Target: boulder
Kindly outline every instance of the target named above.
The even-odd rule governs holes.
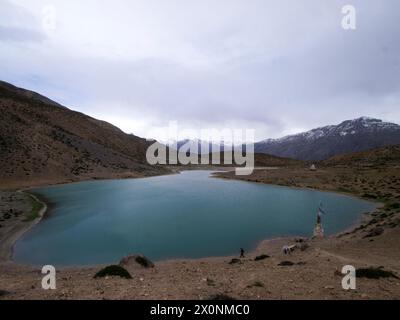
[[[116,265],[111,265],[102,269],[98,272],[96,274],[94,277],[95,278],[104,278],[110,276],[116,276],[127,279],[131,279],[132,278],[130,274],[127,270],[120,266]]]
[[[129,267],[140,266],[147,269],[148,268],[154,268],[154,266],[155,266],[153,262],[143,255],[131,255],[124,257],[119,263],[119,265],[125,267]]]
[[[398,279],[400,278],[397,275],[390,271],[383,270],[382,266],[378,268],[370,267],[368,268],[360,268],[356,270],[356,276],[362,278],[374,279],[385,278],[390,278],[390,277]]]
[[[294,263],[290,261],[283,261],[279,263],[278,266],[292,266],[296,263]]]
[[[256,261],[260,261],[268,258],[271,256],[267,255],[264,254],[256,257],[255,258],[254,260]]]
[[[241,260],[236,258],[234,258],[228,263],[232,265],[233,264],[241,263]]]
[[[10,294],[10,292],[4,290],[0,290],[0,297]]]
[[[383,234],[384,230],[382,227],[376,227],[372,229],[364,238],[368,238],[378,236],[382,234]]]

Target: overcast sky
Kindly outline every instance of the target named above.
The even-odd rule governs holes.
[[[137,1],[59,0],[0,0],[0,79],[41,93],[73,109],[110,122],[127,132],[146,137],[154,135],[154,128],[167,126],[170,121],[178,121],[179,128],[255,128],[257,139],[274,138],[361,116],[371,116],[400,123],[400,3],[396,0],[325,1],[317,0],[180,0]],[[342,7],[351,3],[357,10],[357,30],[344,30],[341,25]]]

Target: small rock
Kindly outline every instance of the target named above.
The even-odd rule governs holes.
[[[301,243],[300,246],[299,245],[301,251],[304,251],[308,249],[309,247],[310,246],[306,243]]]
[[[368,238],[378,236],[382,234],[383,234],[384,230],[382,227],[376,227],[370,231],[365,237],[364,235],[364,238]]]
[[[336,269],[334,272],[334,275],[337,276],[341,276],[342,278],[343,275],[340,271]]]
[[[232,265],[233,264],[241,263],[241,260],[236,258],[234,258],[228,263]]]
[[[10,294],[10,292],[4,290],[0,290],[0,297]]]
[[[264,254],[256,257],[255,258],[254,260],[256,261],[260,261],[270,257],[271,256],[267,255]]]
[[[209,278],[207,278],[206,281],[208,286],[214,286],[215,284],[214,280],[213,280]]]
[[[279,263],[278,266],[293,266],[294,264],[293,262],[289,261],[283,261]]]
[[[212,296],[211,296],[206,299],[207,300],[226,300],[224,301],[231,300],[236,300],[236,299],[232,297],[225,294],[217,294]]]
[[[121,260],[119,264],[121,266],[126,267],[133,264],[139,265],[145,268],[154,268],[154,263],[148,259],[148,258],[143,255],[130,255],[128,256],[127,256],[122,259]]]

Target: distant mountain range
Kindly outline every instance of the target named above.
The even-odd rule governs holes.
[[[311,161],[323,160],[336,155],[363,151],[380,147],[400,144],[400,126],[394,123],[384,122],[382,120],[366,117],[362,117],[357,119],[345,121],[338,125],[331,125],[314,129],[306,132],[288,136],[278,139],[268,139],[255,144],[255,152],[265,153],[277,156],[285,157],[302,160],[313,160]]]
[[[116,127],[108,123],[71,110],[37,93],[16,87],[0,80],[0,178],[3,186],[21,185],[22,180],[28,186],[31,182],[43,184],[74,181],[92,178],[103,178],[144,176],[170,172],[168,168],[149,166],[145,157],[148,146],[152,143],[133,135],[125,133]],[[325,126],[306,132],[277,139],[268,139],[255,144],[256,166],[270,166],[303,165],[299,160],[316,161],[347,153],[352,153],[392,145],[400,145],[400,126],[377,119],[364,117],[353,120],[345,121],[338,125]],[[201,147],[203,142],[199,140],[184,140],[178,142],[178,149],[188,142],[194,146]],[[231,150],[232,146],[220,145],[220,151]],[[380,152],[375,157],[383,156],[382,161],[388,158],[389,154]],[[210,151],[215,152],[219,145],[209,144]],[[337,157],[335,163],[343,158]],[[347,157],[340,161],[347,162]],[[348,159],[360,159],[358,157]]]
[[[255,143],[254,148],[255,153],[262,153],[281,157],[307,161],[318,161],[326,159],[336,155],[369,150],[386,146],[396,145],[400,145],[400,125],[368,117],[362,117],[357,119],[345,121],[338,125],[330,125],[318,128],[305,132],[276,139],[268,139]],[[199,153],[203,153],[201,149],[202,144],[208,145],[210,150],[219,150],[221,151],[234,149],[239,150],[241,146],[220,145],[202,141],[197,139],[193,140],[182,140],[177,143],[178,149],[184,145],[192,147],[194,151],[198,147]]]
[[[51,183],[63,181],[71,181],[89,178],[107,178],[119,176],[141,176],[161,173],[166,168],[157,168],[147,164],[145,156],[149,142],[136,136],[127,134],[109,123],[92,118],[84,114],[73,111],[41,95],[31,91],[18,88],[5,82],[0,82],[0,177],[2,184],[33,181],[43,183]]]

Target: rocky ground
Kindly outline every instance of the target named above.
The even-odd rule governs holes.
[[[124,266],[131,275],[132,279],[110,276],[94,279],[94,275],[105,266],[98,266],[83,268],[63,268],[57,271],[57,289],[46,291],[41,288],[42,275],[39,268],[19,265],[10,261],[0,262],[0,299],[214,299],[220,297],[239,299],[400,299],[400,210],[397,202],[400,190],[398,186],[400,174],[398,169],[357,171],[347,168],[328,168],[312,171],[301,168],[282,169],[276,170],[256,170],[250,177],[241,177],[251,181],[346,192],[376,200],[384,204],[371,215],[366,215],[360,225],[339,235],[322,240],[318,240],[285,238],[266,241],[262,242],[254,252],[247,253],[245,258],[231,257],[207,258],[195,260],[175,260],[156,263],[154,268],[144,268],[134,261]],[[354,265],[362,276],[362,268],[374,268],[369,278],[357,277],[357,290],[343,290],[341,284],[343,276],[340,272],[343,265]],[[291,255],[284,255],[281,250],[282,245],[293,244],[298,246]],[[226,178],[239,178],[229,173],[217,174]],[[262,260],[254,261],[260,255],[267,255]],[[2,194],[6,200],[9,194]],[[14,198],[19,203],[21,199]],[[28,206],[24,209],[30,212]]]
[[[147,269],[136,264],[126,267],[133,278],[107,277],[94,280],[94,276],[102,267],[62,269],[57,271],[57,289],[45,291],[41,287],[41,276],[39,268],[31,268],[10,263],[1,264],[0,287],[3,291],[2,299],[214,299],[219,296],[230,297],[236,299],[400,299],[400,279],[391,277],[378,279],[357,278],[357,290],[342,290],[341,283],[343,276],[340,272],[344,265],[351,264],[357,268],[384,266],[384,270],[392,271],[396,275],[400,275],[398,242],[400,233],[398,228],[387,231],[373,242],[363,239],[359,233],[351,237],[344,237],[340,239],[328,239],[320,242],[314,241],[307,241],[308,248],[303,251],[299,248],[289,256],[283,255],[280,250],[283,244],[295,243],[295,239],[280,239],[263,242],[256,250],[241,260],[237,257],[211,258],[196,260],[181,260],[156,263],[154,268]],[[255,262],[255,257],[265,254],[270,256]]]

